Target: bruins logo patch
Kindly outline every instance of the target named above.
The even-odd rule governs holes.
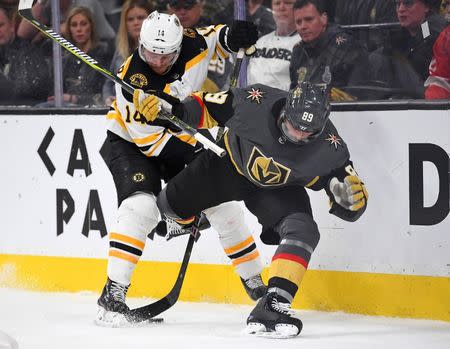
[[[146,180],[146,176],[143,173],[139,172],[137,173],[136,173],[132,176],[132,180],[137,183],[138,183],[142,182]]]
[[[282,185],[286,183],[290,174],[291,170],[275,161],[271,157],[267,157],[258,149],[255,146],[251,155],[247,165],[247,170],[253,180],[258,183],[264,186],[273,186]]]
[[[130,78],[130,82],[131,84],[140,88],[144,87],[144,86],[148,85],[148,81],[146,77],[143,74],[139,73],[135,73],[137,74],[133,74]]]
[[[196,37],[196,33],[193,29],[187,28],[185,29],[184,30],[184,35],[190,37],[190,38],[194,38]]]

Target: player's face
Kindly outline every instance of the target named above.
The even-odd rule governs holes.
[[[6,15],[3,10],[0,9],[0,46],[8,44],[13,39],[14,35],[14,23],[8,19]]]
[[[148,14],[147,10],[143,8],[137,7],[133,7],[127,12],[126,19],[126,28],[127,32],[134,41],[137,42],[139,38],[139,36],[143,21],[147,18]]]
[[[424,21],[430,9],[420,0],[396,0],[396,7],[397,15],[400,25],[405,28],[409,31],[415,33]]]
[[[301,8],[294,10],[294,18],[297,32],[299,33],[303,41],[307,43],[311,42],[315,40],[325,31],[328,19],[326,13],[320,14],[316,8],[313,4],[309,4]]]
[[[146,62],[151,68],[154,72],[160,75],[165,74],[169,70],[173,63],[176,57],[176,53],[164,54],[159,54],[151,52],[143,48],[142,52]]]
[[[294,25],[293,5],[296,0],[272,0],[272,4],[273,16],[277,26],[282,25]]]
[[[312,132],[301,131],[301,130],[296,129],[288,119],[284,119],[282,123],[281,124],[282,130],[284,135],[290,140],[295,143],[306,140],[311,134],[312,136]]]
[[[86,44],[91,38],[91,34],[92,30],[91,25],[87,17],[80,13],[73,16],[70,21],[69,28],[71,35],[77,46],[82,46]]]

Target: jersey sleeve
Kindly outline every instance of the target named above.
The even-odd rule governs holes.
[[[233,105],[234,96],[232,90],[210,93],[201,91],[193,93],[190,97],[185,100],[182,105],[183,110],[182,115],[183,120],[197,129],[209,129],[216,126],[225,126],[225,123],[232,117],[234,112]]]
[[[228,27],[224,25],[211,26],[192,29],[186,29],[184,35],[195,37],[198,36],[202,38],[205,42],[205,48],[201,49],[186,62],[185,70],[181,78],[170,83],[165,86],[164,92],[176,97],[182,100],[189,96],[192,92],[200,90],[204,83],[208,73],[208,67],[211,60],[212,59],[218,56],[225,59],[229,56],[228,48],[226,46],[224,37]]]
[[[174,136],[189,144],[193,145],[197,142],[191,136],[178,130],[168,128],[167,122],[148,122],[145,117],[137,111],[133,103],[133,96],[122,88],[118,83],[115,87],[116,95],[116,99],[112,104],[106,118],[111,122],[115,122],[112,130],[110,125],[109,129],[123,138],[135,144],[143,154],[150,157],[159,155],[172,136]],[[125,61],[123,65],[119,70],[118,77],[123,79],[125,75],[131,60],[131,57]]]

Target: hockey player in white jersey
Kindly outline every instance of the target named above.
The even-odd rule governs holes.
[[[256,47],[256,52],[249,60],[247,71],[247,81],[249,85],[259,83],[288,91],[290,86],[289,66],[294,45],[300,41],[300,37],[296,31],[293,12],[293,5],[296,0],[272,0],[272,7],[273,15],[276,25],[276,30],[259,38],[255,45]]]
[[[125,300],[133,272],[143,252],[148,234],[157,226],[160,216],[156,203],[156,197],[161,190],[161,180],[167,181],[183,169],[202,149],[195,139],[167,121],[149,121],[135,107],[140,93],[131,94],[116,84],[116,98],[107,115],[108,124],[107,141],[105,146],[107,163],[115,183],[119,205],[117,218],[109,234],[109,253],[106,285],[98,301],[99,309],[96,320],[97,324],[108,326],[119,326],[128,320],[124,316],[129,310]],[[183,29],[176,15],[161,14],[154,10],[142,24],[138,49],[123,63],[117,76],[140,91],[144,90],[163,91],[181,100],[201,87],[207,75],[209,61],[215,54],[225,57],[231,52],[253,45],[257,38],[257,29],[251,22],[237,21],[230,27],[224,25],[212,26],[200,29]],[[245,223],[243,212],[237,202],[229,202],[204,212],[212,226],[218,233],[223,247],[240,277],[249,296],[256,300],[264,294],[266,288],[261,280],[262,263],[249,229]],[[155,97],[153,103],[148,104],[148,109],[157,108],[159,98]]]

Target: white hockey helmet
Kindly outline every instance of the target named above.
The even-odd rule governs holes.
[[[145,61],[142,51],[144,47],[147,51],[159,54],[165,54],[176,53],[176,57],[174,58],[173,63],[176,61],[181,50],[181,45],[183,37],[183,28],[178,18],[175,14],[170,15],[156,11],[153,11],[143,22],[140,33],[139,42],[139,56]]]

